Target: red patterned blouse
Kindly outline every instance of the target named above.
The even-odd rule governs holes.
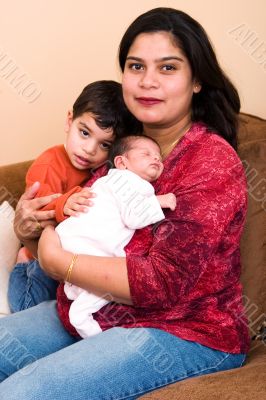
[[[164,172],[154,185],[157,194],[172,192],[177,196],[177,205],[175,211],[165,210],[166,219],[159,223],[136,231],[132,239],[125,249],[129,283],[134,307],[111,302],[94,315],[103,330],[116,326],[127,327],[152,327],[164,330],[183,339],[197,342],[215,349],[232,353],[247,353],[249,346],[249,339],[247,325],[242,303],[242,290],[240,282],[240,258],[239,243],[245,219],[247,204],[246,181],[242,164],[236,153],[224,139],[209,130],[201,123],[194,123],[191,128],[176,146],[164,162]],[[58,289],[58,313],[65,327],[71,334],[78,335],[69,322],[68,313],[71,302],[65,297],[62,283]]]

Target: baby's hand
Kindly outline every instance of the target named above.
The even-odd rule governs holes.
[[[170,208],[172,211],[175,210],[176,206],[176,196],[172,193],[167,193],[169,194],[161,195],[156,196],[161,206],[161,208]]]
[[[64,207],[63,211],[65,215],[72,216],[78,216],[80,211],[81,212],[88,212],[89,208],[87,208],[93,205],[93,202],[89,199],[96,196],[95,195],[91,190],[87,187],[83,189],[80,192],[72,194],[67,200],[64,206]]]

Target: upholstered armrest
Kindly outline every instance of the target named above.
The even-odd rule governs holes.
[[[4,166],[0,166],[0,205],[6,199],[14,208],[21,195],[24,191],[25,187],[25,176],[28,169],[32,161],[27,161],[19,163]]]

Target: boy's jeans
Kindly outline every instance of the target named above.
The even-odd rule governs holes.
[[[27,309],[40,303],[47,300],[54,300],[56,297],[56,293],[58,282],[47,276],[40,266],[37,260],[32,260],[26,263],[18,263],[14,268],[10,275],[8,293],[8,299],[11,312],[16,312]]]

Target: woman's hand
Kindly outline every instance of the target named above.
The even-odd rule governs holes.
[[[88,212],[88,207],[93,206],[93,202],[89,199],[96,196],[95,195],[88,187],[84,188],[79,192],[72,194],[67,200],[64,206],[64,207],[63,211],[65,215],[70,216],[78,216],[79,212]]]
[[[38,259],[41,266],[44,271],[50,276],[54,279],[59,281],[63,281],[66,276],[67,272],[67,266],[71,260],[72,254],[64,250],[63,249],[58,235],[53,226],[49,225],[43,231],[39,240],[38,247]]]
[[[43,207],[59,196],[61,194],[55,194],[43,197],[38,198],[34,198],[39,189],[40,183],[36,181],[31,187],[27,189],[20,199],[17,205],[14,222],[14,229],[17,236],[23,243],[32,240],[39,238],[43,228],[48,225],[55,225],[56,223],[54,218],[55,216],[55,210],[47,211],[41,211],[42,206]]]

